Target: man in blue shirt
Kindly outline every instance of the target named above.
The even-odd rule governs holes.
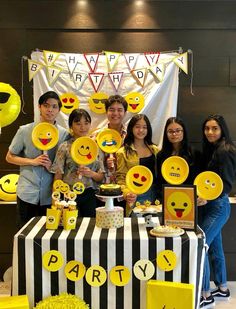
[[[39,216],[46,215],[46,209],[51,206],[51,200],[53,176],[49,171],[49,170],[54,159],[57,148],[57,146],[49,150],[45,154],[40,150],[35,147],[32,141],[32,129],[38,124],[34,122],[21,126],[18,130],[11,143],[6,158],[7,162],[20,166],[20,175],[17,187],[17,216],[19,227],[23,226],[28,220],[35,216]],[[62,105],[59,96],[53,91],[48,91],[42,95],[39,99],[40,122],[46,122],[55,125],[59,132],[59,138],[58,145],[68,138],[67,130],[56,124],[55,120],[60,111]]]

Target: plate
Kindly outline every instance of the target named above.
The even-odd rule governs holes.
[[[153,176],[151,171],[146,167],[141,165],[138,165],[131,168],[126,175],[126,184],[129,190],[133,193],[138,194],[142,194],[148,191],[151,186],[153,182]]]
[[[114,153],[120,148],[122,144],[122,140],[121,136],[118,131],[117,131],[113,129],[105,129],[101,131],[100,131],[96,138],[98,145],[102,151],[103,151],[110,154],[113,153]]]
[[[217,198],[222,192],[223,190],[223,182],[221,178],[217,173],[210,171],[206,171],[197,175],[194,181],[194,185],[196,185],[197,189],[197,195],[201,198],[205,199],[206,200],[213,200]]]
[[[164,238],[165,237],[177,237],[184,234],[186,232],[183,229],[179,228],[173,233],[171,233],[165,232],[167,233],[160,232],[156,232],[155,229],[156,228],[152,229],[151,228],[150,233],[152,236]]]
[[[93,163],[96,159],[98,155],[98,148],[97,144],[92,138],[88,137],[79,137],[72,143],[71,150],[71,156],[74,161],[78,164],[87,165]]]
[[[162,205],[154,206],[156,205],[152,205],[147,207],[145,206],[134,207],[133,210],[134,213],[158,213],[162,212]]]
[[[169,184],[178,185],[182,184],[187,179],[189,172],[189,168],[188,164],[184,158],[177,156],[171,156],[164,161],[161,168],[161,172],[163,177]]]
[[[49,123],[45,122],[41,122],[34,127],[32,133],[32,141],[35,147],[39,149],[40,150],[48,150],[56,146],[58,142],[59,138],[59,133],[57,128],[53,125]]]

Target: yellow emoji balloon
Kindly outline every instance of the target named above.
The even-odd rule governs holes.
[[[78,164],[80,164],[87,165],[92,163],[96,160],[98,153],[98,147],[96,142],[92,139],[88,137],[79,137],[72,143],[71,150],[71,156],[74,161]]]
[[[4,83],[0,83],[0,127],[4,127],[10,124],[16,120],[20,112],[21,102],[20,98],[18,94],[14,88],[13,88],[8,84]]]
[[[223,184],[222,180],[218,174],[214,172],[210,171],[206,171],[204,172],[203,172],[198,175],[197,176],[194,181],[194,185],[196,185],[197,189],[197,195],[202,198],[208,200],[213,200],[220,196],[223,190]]]
[[[132,113],[138,113],[142,110],[144,106],[145,100],[144,96],[141,93],[137,92],[132,92],[127,95],[126,95],[125,99],[127,102],[128,106],[127,110]]]
[[[62,103],[61,111],[65,114],[70,114],[73,110],[78,108],[80,103],[78,98],[75,94],[71,93],[65,93],[61,95],[60,94],[60,99]]]
[[[120,135],[118,131],[111,129],[104,129],[106,130],[102,130],[97,136],[97,139],[98,145],[101,149],[103,151],[107,153],[114,153],[121,147],[122,141],[121,135]]]
[[[37,124],[34,128],[32,132],[32,141],[36,148],[40,149],[41,150],[48,150],[56,146],[57,142],[58,144],[59,136],[58,130],[54,125],[44,122]]]
[[[1,178],[0,179],[0,199],[4,200],[5,201],[16,201],[16,190],[18,182],[19,175],[17,174],[10,174],[6,175]]]
[[[166,206],[169,212],[174,216],[178,218],[183,218],[187,216],[191,211],[193,207],[192,202],[188,194],[185,193],[180,191],[178,191],[173,193],[168,197]]]
[[[146,167],[141,165],[138,165],[131,168],[126,175],[126,184],[129,190],[134,193],[137,194],[142,194],[149,190],[152,184],[153,180],[153,176],[151,171]]]
[[[161,172],[163,177],[168,183],[176,185],[182,184],[187,178],[189,173],[189,168],[188,164],[185,159],[182,158],[178,156],[171,156],[164,161],[161,168]]]
[[[105,103],[108,98],[108,95],[106,93],[98,92],[93,94],[92,94],[89,99],[89,104],[90,110],[98,114],[104,114],[106,111],[105,107]]]

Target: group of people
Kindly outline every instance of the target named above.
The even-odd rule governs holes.
[[[98,184],[103,182],[116,183],[122,185],[125,204],[128,209],[128,215],[132,212],[132,206],[137,201],[142,202],[148,200],[154,203],[156,199],[162,200],[162,186],[165,182],[161,172],[162,163],[169,157],[174,155],[184,158],[189,166],[189,175],[185,183],[191,184],[198,173],[208,170],[216,172],[221,178],[223,182],[223,191],[217,199],[209,201],[197,198],[199,218],[198,223],[204,232],[209,250],[206,255],[203,279],[202,294],[200,308],[206,308],[213,304],[215,298],[228,298],[230,294],[227,285],[225,260],[222,242],[221,230],[230,216],[230,205],[228,197],[233,185],[236,169],[236,148],[230,137],[229,131],[224,118],[220,115],[210,115],[202,124],[202,136],[203,142],[202,152],[194,150],[189,144],[186,127],[180,117],[172,117],[167,120],[164,131],[161,151],[152,141],[152,127],[148,118],[145,114],[135,114],[130,120],[126,129],[123,122],[127,109],[127,103],[123,97],[119,95],[110,96],[106,101],[105,105],[108,122],[107,128],[113,129],[119,132],[122,138],[123,144],[114,156],[110,156],[100,151],[96,161],[88,165],[78,166],[71,157],[70,149],[74,140],[83,136],[89,136],[95,139],[100,130],[90,133],[91,117],[85,109],[76,109],[69,115],[69,132],[56,123],[56,118],[62,106],[59,97],[54,91],[48,91],[39,98],[39,106],[41,121],[50,123],[56,126],[59,132],[59,140],[58,145],[44,154],[34,146],[31,140],[31,133],[36,123],[31,123],[20,127],[13,139],[6,157],[7,162],[20,166],[20,175],[17,190],[17,204],[19,223],[20,227],[34,216],[46,215],[46,209],[51,207],[51,194],[53,180],[60,179],[72,186],[76,181],[84,182],[85,190],[82,194],[77,196],[77,203],[81,216],[95,217],[95,210],[99,203],[95,195]],[[125,180],[128,170],[135,165],[143,165],[149,168],[153,175],[153,183],[147,193],[136,195],[128,190]],[[210,263],[212,264],[213,278],[217,289],[210,291]]]

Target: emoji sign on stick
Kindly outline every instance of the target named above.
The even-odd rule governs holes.
[[[36,148],[40,149],[38,150],[43,150],[45,154],[49,149],[50,149],[56,146],[58,142],[59,138],[59,136],[58,129],[53,125],[49,123],[45,122],[41,122],[35,126],[32,132],[32,141]]]
[[[142,194],[148,191],[152,184],[153,180],[153,176],[151,171],[146,167],[141,165],[138,165],[131,168],[126,175],[126,184],[129,190],[133,193],[138,194]]]
[[[220,196],[223,190],[223,184],[222,180],[219,175],[214,172],[210,171],[206,171],[197,175],[194,181],[194,185],[196,185],[197,189],[197,195],[201,198],[205,199],[206,200],[213,200]]]
[[[188,164],[184,158],[177,156],[171,156],[164,161],[161,168],[161,172],[163,177],[169,184],[178,185],[182,184],[187,178],[189,173],[189,168]]]
[[[72,158],[77,164],[86,165],[93,163],[95,161],[98,154],[98,148],[96,142],[92,139],[88,137],[79,137],[72,143],[71,150],[71,156]]]

